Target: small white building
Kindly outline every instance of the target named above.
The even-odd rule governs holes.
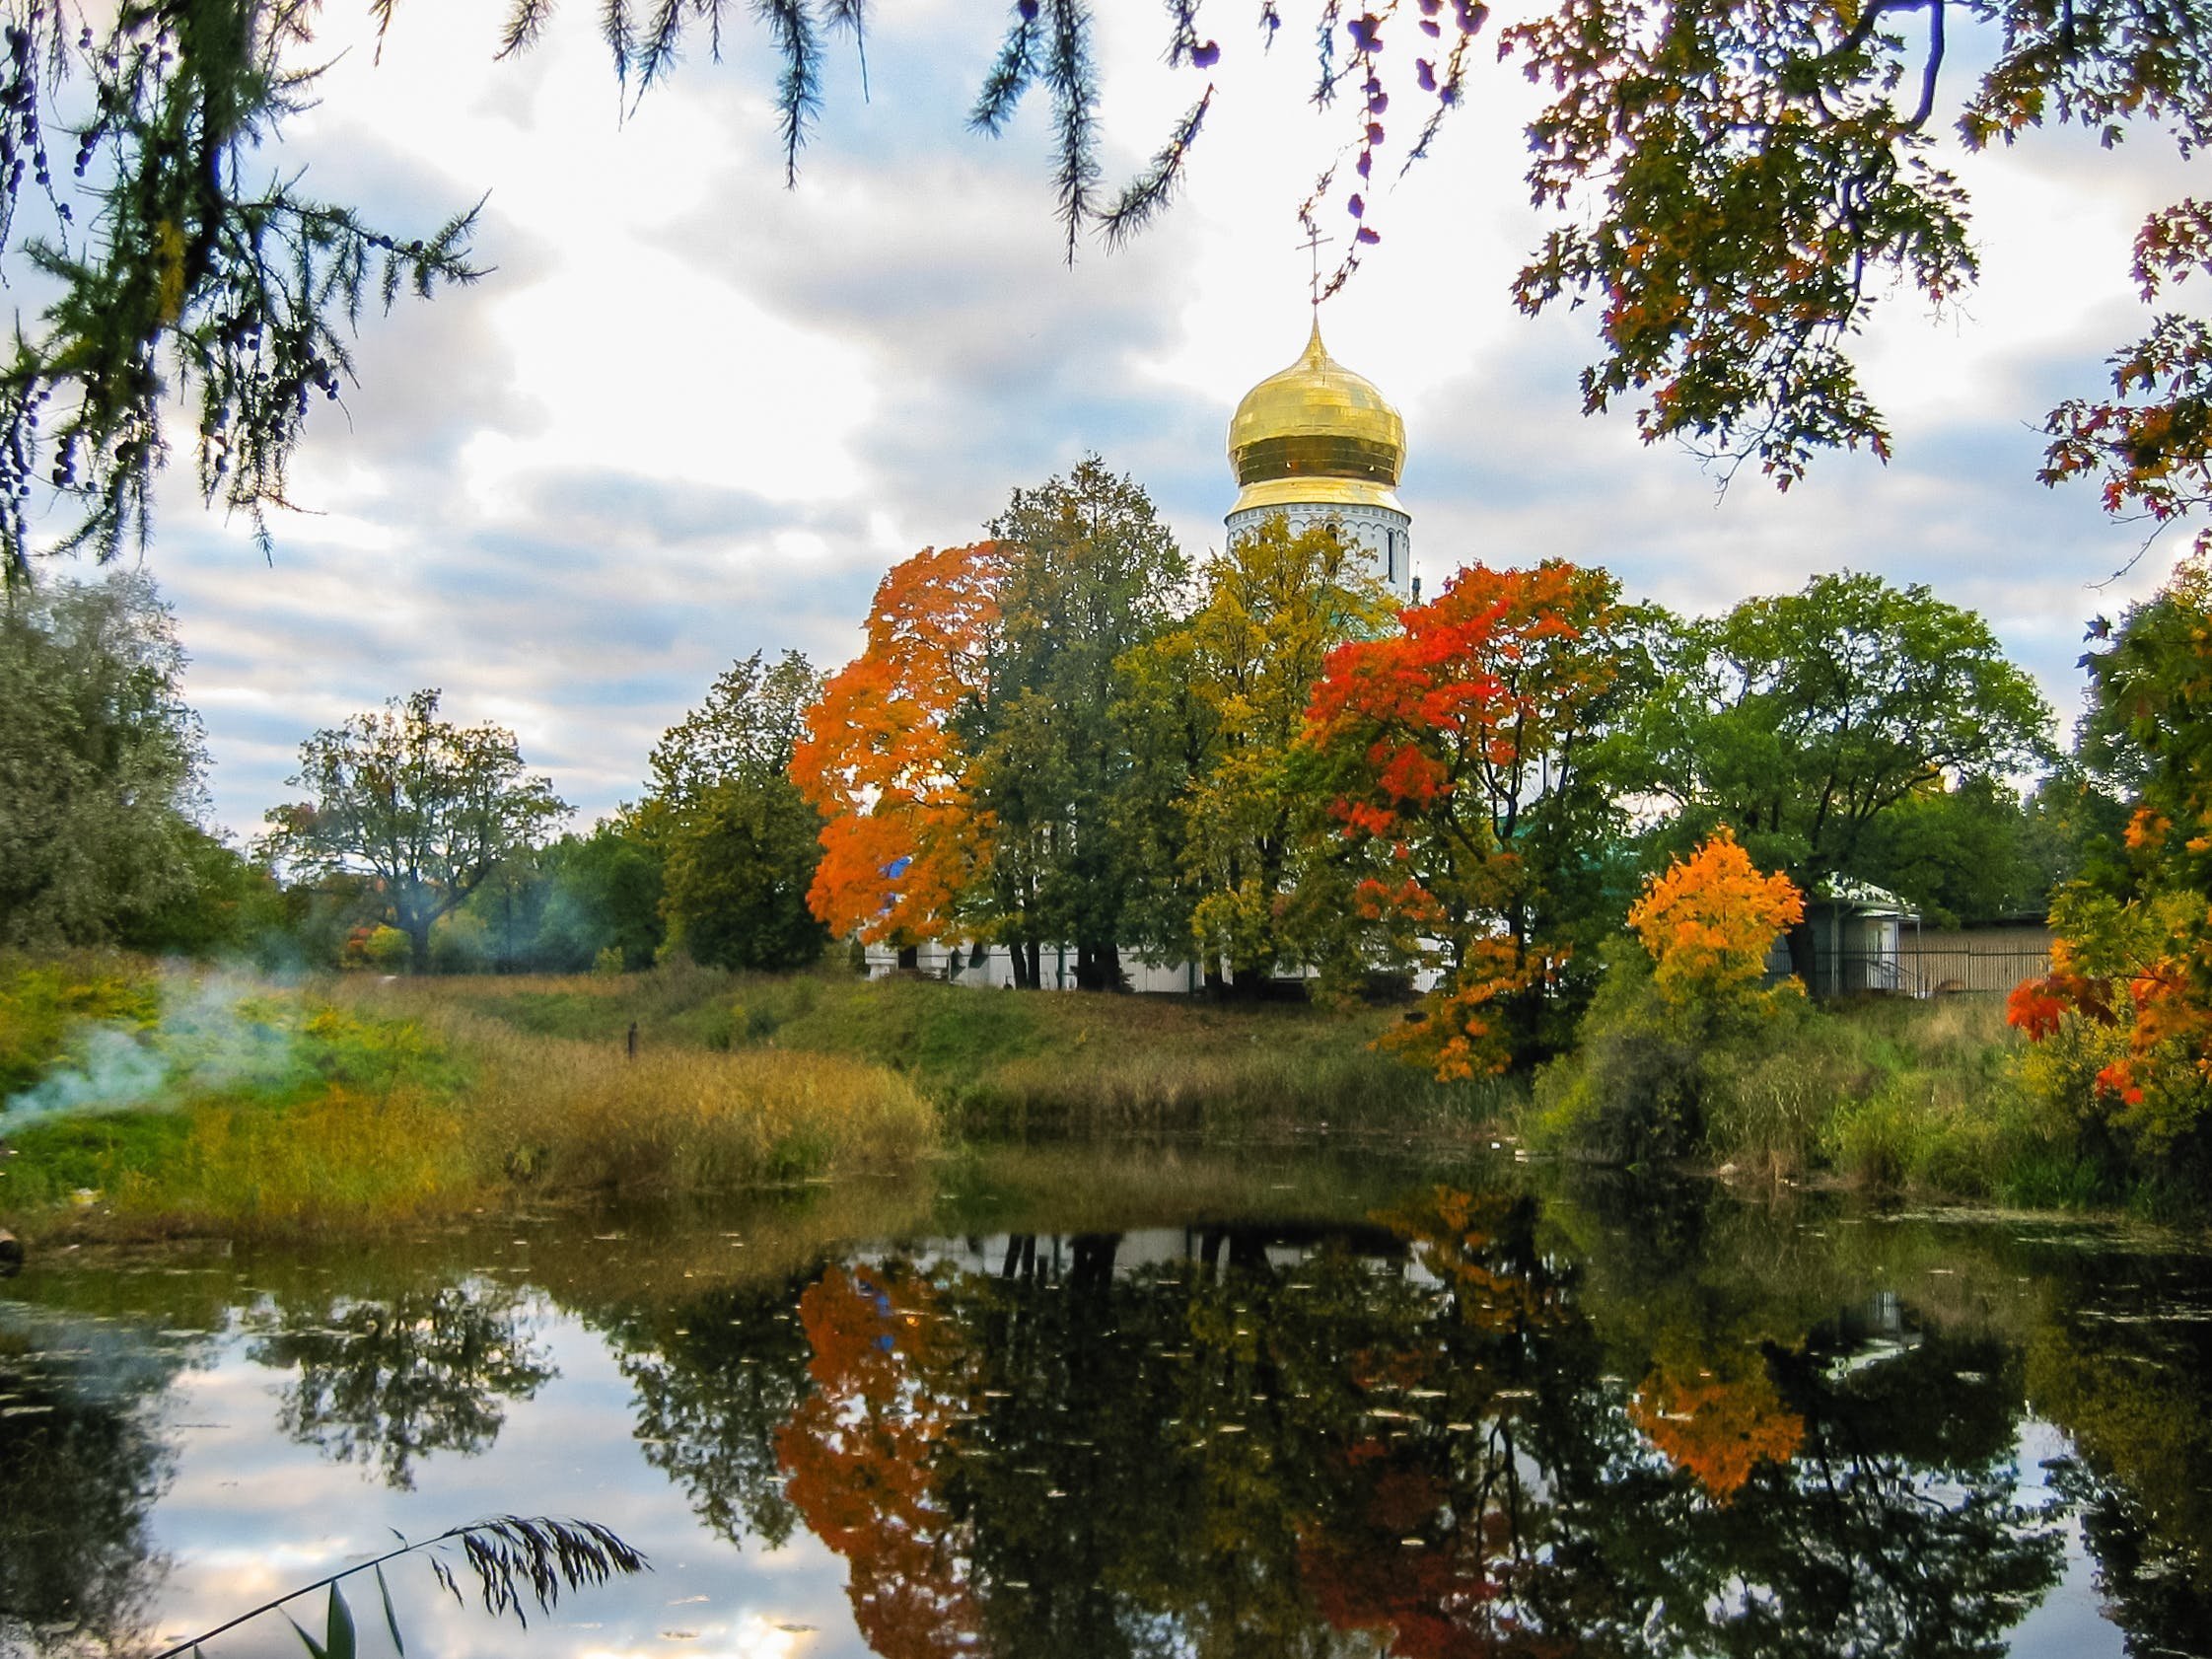
[[[1904,899],[1882,888],[1846,877],[1832,876],[1818,881],[1806,896],[1805,911],[1813,942],[1813,977],[1806,990],[1816,996],[1879,993],[1920,994],[1922,988],[1907,970],[1905,945],[1908,935],[1917,936],[1920,916]],[[1768,956],[1768,973],[1778,980],[1793,973],[1786,936],[1777,936]]]

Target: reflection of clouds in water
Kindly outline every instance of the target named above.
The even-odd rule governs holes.
[[[533,1611],[527,1639],[512,1623],[487,1620],[473,1594],[459,1608],[418,1559],[386,1568],[409,1651],[456,1659],[510,1659],[525,1639],[534,1658],[624,1653],[819,1659],[867,1651],[848,1633],[842,1562],[803,1534],[781,1551],[738,1551],[698,1523],[681,1491],[645,1464],[642,1447],[630,1435],[635,1404],[630,1387],[602,1341],[575,1320],[534,1305],[532,1333],[557,1373],[476,1455],[447,1454],[419,1464],[411,1492],[361,1481],[360,1474],[285,1437],[278,1422],[284,1388],[295,1374],[253,1363],[243,1338],[227,1341],[204,1368],[181,1378],[164,1412],[177,1446],[175,1483],[151,1520],[155,1541],[175,1561],[156,1617],[156,1633],[180,1638],[211,1627],[287,1589],[392,1547],[393,1530],[416,1540],[492,1513],[584,1516],[607,1526],[650,1558],[654,1572],[563,1597],[550,1617]],[[290,1659],[299,1642],[279,1616],[212,1643],[208,1659]],[[358,1623],[381,1626],[373,1579],[348,1591]],[[304,1624],[319,1629],[321,1595],[293,1609]],[[703,1590],[715,1598],[705,1607],[671,1607],[672,1600]],[[672,1643],[662,1630],[697,1630],[697,1639]],[[819,1635],[782,1630],[782,1624],[817,1625]]]
[[[759,1614],[747,1614],[733,1623],[681,1620],[668,1627],[671,1633],[653,1645],[624,1648],[605,1647],[586,1649],[578,1659],[667,1659],[676,1641],[685,1659],[794,1659],[802,1653],[812,1655],[822,1651],[821,1631],[800,1622]],[[680,1626],[682,1635],[673,1634]]]

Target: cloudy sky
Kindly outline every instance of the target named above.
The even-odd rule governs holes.
[[[1216,0],[1221,96],[1178,207],[1132,246],[1063,263],[1039,102],[999,141],[970,135],[963,119],[997,36],[1000,8],[932,0],[886,5],[868,42],[868,99],[847,46],[796,190],[784,188],[766,45],[742,22],[718,65],[701,50],[626,118],[585,0],[569,0],[540,46],[518,62],[492,61],[504,0],[404,0],[380,56],[365,42],[341,56],[275,165],[306,165],[309,184],[414,235],[489,191],[477,246],[486,280],[364,325],[360,385],[311,430],[272,565],[174,477],[150,557],[193,658],[188,689],[208,728],[217,818],[241,833],[257,830],[308,731],[419,685],[443,686],[449,716],[505,723],[585,821],[637,793],[649,746],[734,657],[797,646],[826,667],[846,659],[882,572],[911,549],[970,540],[1008,495],[1095,450],[1148,486],[1194,555],[1217,545],[1232,491],[1222,438],[1238,397],[1303,345],[1308,302],[1296,208],[1341,139],[1343,118],[1307,109],[1313,59],[1295,29],[1263,58],[1245,4]],[[2038,487],[2036,418],[2061,397],[2102,387],[2104,355],[2142,330],[2125,264],[2134,224],[2203,177],[2152,137],[2107,154],[2076,134],[2034,134],[2010,154],[1966,160],[1985,279],[1966,305],[1937,318],[1909,294],[1889,303],[1863,345],[1869,387],[1893,423],[1895,462],[1833,456],[1785,497],[1748,475],[1727,492],[1682,450],[1639,444],[1629,415],[1582,418],[1574,379],[1592,346],[1586,318],[1521,319],[1506,290],[1538,232],[1521,183],[1528,92],[1515,73],[1486,72],[1431,158],[1376,203],[1384,243],[1321,319],[1334,355],[1377,382],[1405,413],[1416,562],[1431,590],[1462,563],[1562,555],[1610,565],[1633,594],[1705,611],[1849,565],[1977,608],[2070,715],[2083,617],[2147,590],[2167,545],[2115,587],[2093,590],[2140,547],[2141,529],[2105,523],[2090,490]],[[1164,66],[1158,6],[1103,5],[1108,165],[1133,171],[1199,87]],[[327,13],[333,56],[365,7]]]

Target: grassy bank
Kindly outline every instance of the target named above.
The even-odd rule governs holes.
[[[1337,1011],[1303,1005],[1221,1006],[1177,998],[996,992],[901,978],[870,982],[842,973],[743,976],[690,969],[623,976],[352,982],[346,992],[358,1008],[398,1011],[432,1024],[462,1011],[535,1039],[577,1041],[618,1052],[635,1024],[643,1055],[674,1049],[763,1055],[821,1054],[881,1067],[912,1082],[954,1133],[991,1137],[1171,1131],[1224,1134],[1319,1127],[1421,1133],[1452,1132],[1489,1120],[1518,1097],[1510,1084],[1439,1085],[1421,1072],[1370,1049],[1369,1044],[1396,1015],[1388,1010]]]
[[[702,1045],[646,1050],[633,1062],[605,1043],[525,1034],[431,994],[420,1008],[383,1007],[339,984],[282,990],[212,975],[162,974],[144,963],[87,960],[0,965],[0,1077],[6,1078],[0,1219],[28,1233],[79,1228],[127,1233],[355,1228],[470,1210],[525,1195],[705,1191],[912,1162],[938,1141],[937,1115],[908,1082],[886,1068],[839,1056],[716,1051]]]
[[[962,1135],[993,1139],[1176,1131],[1230,1137],[1326,1128],[1423,1135],[1463,1130],[1493,1116],[1505,1095],[1488,1087],[1447,1089],[1367,1047],[1388,1017],[1290,1007],[1224,1009],[1157,999],[993,994],[909,979],[869,984],[847,975],[740,976],[687,969],[621,976],[545,979],[331,979],[286,989],[216,975],[164,974],[147,963],[92,958],[0,964],[1,1221],[27,1232],[301,1231],[395,1224],[543,1196],[688,1194],[909,1165]]]
[[[1175,1134],[1228,1141],[1320,1133],[1435,1139],[1508,1122],[1534,1146],[1572,1152],[1592,1144],[1591,1111],[1621,1111],[1627,1092],[1484,1082],[1447,1086],[1368,1046],[1391,1012],[978,991],[910,978],[870,983],[833,972],[769,977],[676,968],[643,974],[555,978],[330,979],[288,990],[110,959],[0,964],[0,1221],[26,1232],[355,1229],[551,1197],[609,1194],[656,1198],[904,1167],[959,1145]],[[2023,1086],[2021,1049],[1991,1000],[1805,1007],[1745,1041],[1697,1053],[1698,1117],[1677,1154],[1760,1180],[1819,1181],[2031,1206],[2116,1204],[2134,1195],[2070,1116]],[[1651,1054],[1615,1044],[1632,1068]]]

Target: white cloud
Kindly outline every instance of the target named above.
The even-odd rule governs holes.
[[[293,481],[310,514],[281,520],[273,570],[243,532],[200,514],[185,479],[167,483],[154,569],[178,607],[225,822],[252,829],[308,731],[416,685],[440,685],[456,718],[500,718],[587,814],[635,791],[650,744],[736,655],[794,646],[842,661],[884,568],[910,548],[970,539],[1007,496],[1094,449],[1146,483],[1193,552],[1217,544],[1230,491],[1223,429],[1241,392],[1293,358],[1304,336],[1306,265],[1294,213],[1349,116],[1310,110],[1311,51],[1291,31],[1270,54],[1224,12],[1218,106],[1179,204],[1131,247],[1063,263],[1039,98],[996,144],[963,130],[996,22],[946,0],[882,13],[870,40],[871,96],[862,103],[850,48],[831,48],[831,96],[795,190],[784,188],[766,45],[742,24],[717,65],[701,49],[625,116],[587,7],[562,6],[547,40],[516,62],[491,61],[505,0],[402,6],[381,56],[357,42],[273,166],[308,164],[311,183],[412,235],[490,191],[477,241],[486,280],[364,325],[361,387],[319,415]],[[2159,560],[2112,593],[2088,589],[2136,550],[2137,532],[2104,522],[2089,491],[2034,486],[2041,410],[2101,382],[2103,356],[2141,325],[2126,274],[2127,238],[2141,211],[2185,189],[2184,167],[2157,143],[2106,153],[2079,135],[2031,133],[2015,151],[1958,160],[1976,195],[1985,283],[1959,312],[1933,321],[1913,295],[1887,299],[1862,348],[1868,384],[1895,421],[1897,463],[1832,456],[1785,498],[1748,474],[1722,499],[1691,457],[1638,443],[1628,413],[1584,420],[1574,379],[1595,346],[1587,314],[1521,319],[1506,292],[1537,230],[1527,205],[1518,125],[1534,96],[1513,68],[1485,70],[1431,160],[1369,192],[1385,241],[1323,318],[1332,349],[1402,405],[1417,550],[1431,585],[1463,561],[1561,554],[1612,564],[1632,591],[1700,611],[1849,563],[1980,607],[2067,708],[2081,617],[2143,591]],[[1139,166],[1203,79],[1163,69],[1157,9],[1101,7],[1108,186]],[[322,18],[332,46],[361,21],[344,7]]]

